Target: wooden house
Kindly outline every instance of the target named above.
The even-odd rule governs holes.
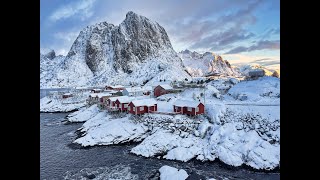
[[[204,109],[205,107],[203,103],[196,101],[178,100],[174,102],[173,107],[174,112],[178,112],[182,114],[193,115],[203,114],[204,113]]]
[[[99,93],[95,96],[97,96],[99,100],[98,105],[98,107],[102,108],[100,109],[105,109],[107,105],[107,101],[111,96],[112,98],[112,94],[108,93]]]
[[[133,100],[135,99],[133,97],[125,96],[119,96],[115,102],[115,107],[119,108],[118,109],[118,110],[123,111],[127,111],[128,107],[128,104]]]
[[[141,87],[128,87],[126,88],[122,91],[122,94],[125,96],[142,96],[144,91],[143,90]]]
[[[110,111],[117,111],[118,109],[118,108],[115,103],[116,101],[119,97],[117,96],[115,97],[111,97],[107,99],[106,104],[106,108]]]
[[[161,84],[163,85],[159,85],[154,88],[154,96],[156,97],[166,94],[170,93],[174,90],[173,87],[172,87],[168,84]]]
[[[139,100],[134,100],[128,104],[128,109],[127,109],[129,113],[136,115],[140,115],[146,113],[148,113],[152,111],[157,111],[157,102],[153,99],[143,99]]]

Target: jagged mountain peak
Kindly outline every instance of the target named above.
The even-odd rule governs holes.
[[[179,52],[181,54],[190,54],[192,52],[190,50],[186,49]]]
[[[119,83],[125,85],[130,83],[130,81],[135,82],[139,84],[154,80],[167,78],[167,80],[172,79],[191,78],[184,70],[182,61],[173,49],[170,41],[165,29],[156,22],[152,21],[145,17],[130,11],[126,14],[125,20],[117,26],[106,22],[98,23],[88,26],[81,31],[72,46],[67,56],[56,71],[51,71],[56,74],[50,75],[51,80],[47,78],[40,83],[44,86],[67,86],[84,84],[89,85],[93,85],[109,83]]]
[[[56,54],[54,50],[50,50],[49,52],[45,54],[46,57],[52,60],[53,59],[56,57]]]

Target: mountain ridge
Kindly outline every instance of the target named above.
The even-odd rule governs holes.
[[[155,82],[161,79],[176,80],[190,78],[183,65],[182,61],[172,47],[171,43],[165,29],[156,22],[154,22],[145,17],[130,11],[126,15],[125,19],[118,26],[105,22],[98,23],[88,26],[81,30],[78,36],[72,45],[67,55],[61,62],[50,68],[49,73],[40,73],[40,87],[55,87],[80,86],[112,84],[117,84],[128,85],[134,82],[141,84],[148,82]],[[42,67],[48,59],[40,54],[40,66]]]

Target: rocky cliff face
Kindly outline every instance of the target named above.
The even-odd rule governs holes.
[[[131,11],[126,14],[125,20],[118,26],[104,22],[89,26],[83,29],[73,44],[68,54],[60,64],[50,73],[50,78],[44,78],[45,74],[41,74],[43,79],[46,79],[39,84],[43,87],[100,85],[111,84],[119,84],[128,85],[133,82],[140,84],[150,81],[157,81],[160,79],[177,80],[191,77],[184,71],[184,66],[181,60],[173,49],[168,36],[164,28],[157,23],[152,21]]]
[[[230,64],[227,60],[222,60],[224,59],[220,56],[210,52],[206,52],[202,54],[196,52],[192,52],[188,50],[184,50],[179,53],[179,55],[181,58],[189,73],[193,76],[203,76],[207,74],[213,73],[217,73],[222,75],[231,76],[237,76],[241,74],[237,71],[238,70],[232,68]]]

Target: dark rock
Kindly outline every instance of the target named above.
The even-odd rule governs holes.
[[[89,179],[93,179],[97,177],[93,174],[89,174],[89,175],[84,176],[88,178]]]
[[[55,52],[56,51],[52,50],[45,55],[45,56],[49,59],[51,60],[55,58],[56,56]]]
[[[189,174],[189,175],[187,179],[185,180],[205,180],[206,179],[205,176],[200,175],[193,171]]]

